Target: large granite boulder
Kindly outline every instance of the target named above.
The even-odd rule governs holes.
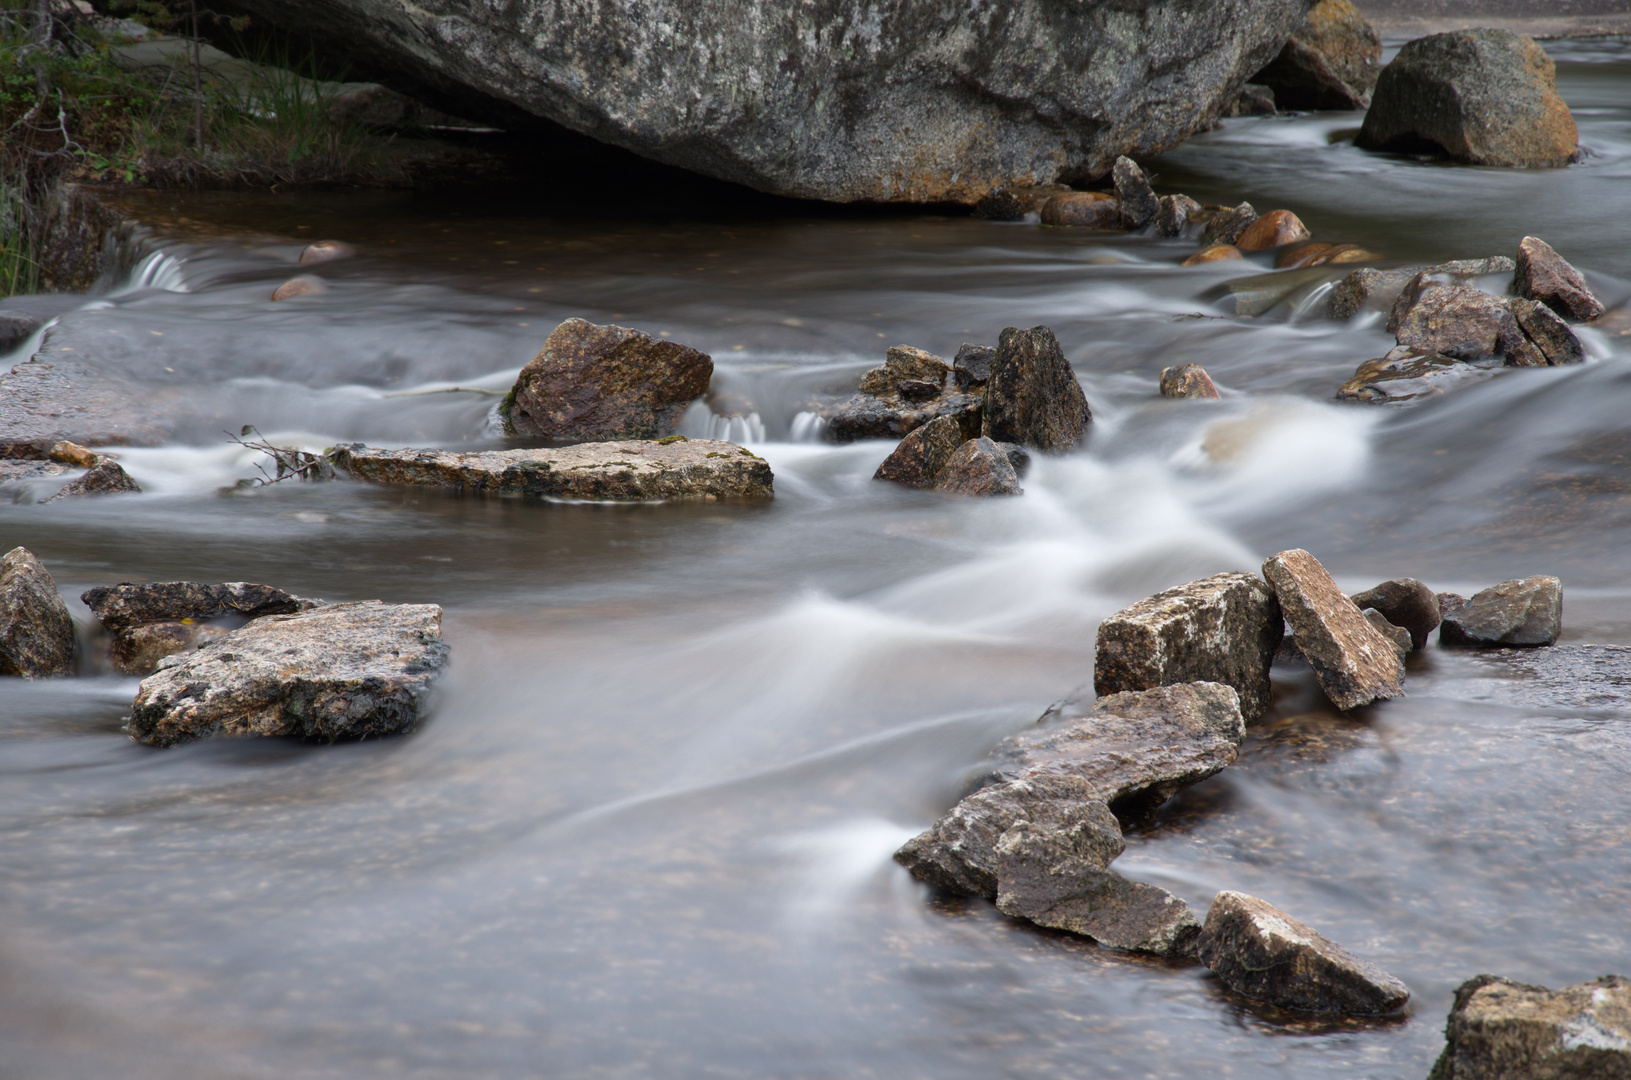
[[[689,404],[706,394],[713,369],[711,358],[695,349],[636,330],[615,326],[600,326],[572,317],[555,328],[536,357],[523,368],[512,390],[499,407],[507,432],[570,441],[659,438],[671,435]]]
[[[1408,42],[1382,73],[1355,144],[1368,149],[1434,153],[1471,164],[1517,167],[1563,166],[1576,159],[1579,135],[1573,118],[1555,86],[1555,63],[1535,41],[1506,29],[1480,28],[1431,35]]]
[[[1380,38],[1350,0],[1319,0],[1300,23],[1274,60],[1253,77],[1253,81],[1271,88],[1275,105],[1282,109],[1305,110],[1356,110],[1368,107],[1379,74],[1382,49]]]
[[[1445,611],[1440,628],[1440,644],[1448,646],[1471,647],[1492,647],[1505,646],[1528,647],[1548,646],[1554,644],[1561,632],[1562,588],[1559,578],[1543,575],[1508,581],[1480,591],[1464,604]]]
[[[1614,975],[1555,991],[1490,975],[1478,975],[1459,986],[1445,1030],[1447,1044],[1427,1080],[1623,1080],[1631,1075],[1631,980]]]
[[[317,607],[318,601],[300,598],[268,585],[242,582],[215,584],[181,581],[156,583],[129,583],[89,589],[80,597],[110,634],[112,667],[123,674],[142,675],[150,674],[164,657],[193,648],[224,635],[244,621],[269,615],[292,614]]]
[[[1351,709],[1377,700],[1396,697],[1403,693],[1404,665],[1389,640],[1374,628],[1355,604],[1342,593],[1324,567],[1308,551],[1293,549],[1271,556],[1263,565],[1263,576],[1273,588],[1302,655],[1311,666],[1324,692],[1339,709]]]
[[[140,685],[127,727],[132,736],[147,745],[168,746],[214,734],[233,736],[286,736],[328,740],[377,736],[412,730],[424,710],[430,689],[446,665],[449,649],[440,636],[441,610],[437,605],[394,605],[365,601],[324,606],[305,613],[262,617],[193,652],[168,657]]]
[[[1255,576],[1242,573],[1223,573],[1160,592],[1120,611],[1101,622],[1097,635],[1094,686],[1100,696],[1182,683],[1206,681],[1232,686],[1239,696],[1240,709],[1246,721],[1257,719],[1267,711],[1271,697],[1269,670],[1283,635],[1283,618],[1273,591]]]
[[[259,24],[315,39],[322,54],[450,113],[516,127],[533,116],[666,163],[783,195],[838,201],[975,201],[1005,186],[1101,177],[1120,154],[1146,160],[1207,126],[1247,79],[1275,56],[1307,8],[1306,0],[1140,0],[1062,4],[1049,0],[970,5],[962,0],[854,0],[769,4],[753,0],[651,0],[636,5],[583,0],[516,0],[500,4],[452,0],[235,0]]]
[[[1046,451],[1063,451],[1076,447],[1092,417],[1085,395],[1051,328],[1040,326],[1024,330],[1010,327],[1003,330],[991,365],[985,397],[982,434],[993,441],[1013,443]]]
[[[72,619],[49,572],[39,560],[24,547],[15,547],[0,557],[0,676],[18,676],[32,679],[67,675],[72,673],[75,639]]]

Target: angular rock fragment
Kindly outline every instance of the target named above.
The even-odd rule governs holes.
[[[948,494],[976,497],[1020,495],[1023,491],[1009,454],[1003,445],[983,437],[965,441],[951,455],[933,481],[933,489]]]
[[[911,487],[922,488],[932,486],[953,455],[965,441],[959,423],[948,417],[940,417],[909,433],[875,472],[874,479],[890,481]]]
[[[1227,684],[1237,692],[1240,710],[1247,722],[1266,713],[1271,699],[1269,670],[1283,633],[1283,619],[1275,595],[1260,579],[1248,574],[1230,572],[1219,574],[1157,593],[1101,621],[1097,636],[1094,689],[1101,696],[1185,683],[1206,682]]]
[[[1312,234],[1295,214],[1288,210],[1272,210],[1259,217],[1246,227],[1233,242],[1241,250],[1250,252],[1261,251],[1307,240]]]
[[[1227,208],[1214,212],[1207,222],[1201,238],[1203,247],[1215,244],[1235,244],[1239,238],[1257,219],[1258,215],[1250,203],[1244,202],[1233,208]]]
[[[34,679],[72,674],[75,640],[72,618],[47,569],[30,551],[20,545],[0,556],[0,675]]]
[[[112,494],[139,493],[143,490],[123,469],[116,461],[103,459],[81,476],[70,482],[46,501],[51,502],[63,499]]]
[[[1180,194],[1161,197],[1158,202],[1158,210],[1156,224],[1158,234],[1167,237],[1177,237],[1184,234],[1193,216],[1201,210],[1201,206],[1196,200]]]
[[[1544,304],[1562,317],[1577,321],[1589,321],[1603,314],[1605,307],[1592,292],[1578,270],[1562,258],[1548,244],[1536,237],[1526,237],[1521,241],[1515,267],[1513,290],[1516,296]]]
[[[90,589],[80,596],[111,636],[112,667],[123,674],[144,675],[152,671],[162,658],[193,647],[218,635],[209,624],[239,621],[273,615],[298,613],[316,607],[320,602],[297,597],[268,585],[239,582],[216,584],[182,581],[146,584],[128,583]]]
[[[1298,645],[1328,697],[1340,710],[1352,709],[1376,700],[1397,697],[1403,692],[1404,665],[1391,644],[1365,618],[1357,606],[1342,593],[1323,566],[1305,550],[1292,549],[1270,557],[1263,565],[1263,576],[1273,588]]]
[[[1480,28],[1432,35],[1409,41],[1382,73],[1355,144],[1366,149],[1413,153],[1425,151],[1472,164],[1513,167],[1554,167],[1568,164],[1578,155],[1578,130],[1566,104],[1556,91],[1554,62],[1535,41],[1507,30]]]
[[[1458,987],[1445,1030],[1447,1044],[1427,1080],[1620,1080],[1631,1075],[1631,980],[1614,974],[1556,991],[1491,975],[1478,975]]]
[[[1204,368],[1196,364],[1185,364],[1165,368],[1161,371],[1159,382],[1160,395],[1165,398],[1182,399],[1218,399],[1219,395],[1215,385]]]
[[[1379,75],[1382,49],[1379,37],[1349,0],[1319,0],[1273,60],[1252,78],[1272,89],[1275,102],[1288,110],[1360,110],[1368,106]]]
[[[1292,1009],[1316,1013],[1372,1015],[1390,1014],[1403,1006],[1410,996],[1407,986],[1374,966],[1358,959],[1338,945],[1264,901],[1239,892],[1222,891],[1214,898],[1194,950],[1228,987],[1247,996]]]
[[[1121,206],[1114,197],[1100,192],[1068,192],[1050,197],[1042,206],[1040,217],[1042,225],[1058,227],[1083,227],[1105,229],[1121,228]]]
[[[1116,694],[1098,699],[1087,712],[1079,700],[1069,699],[1047,712],[1037,726],[1005,740],[993,753],[996,780],[1031,778],[1045,773],[1075,776],[1087,782],[1096,799],[1132,811],[1161,804],[1183,788],[1211,776],[1234,762],[1246,731],[1236,690],[1220,683],[1198,682]]]
[[[536,357],[523,368],[510,394],[499,408],[507,433],[576,441],[656,438],[671,435],[687,407],[706,393],[713,370],[712,358],[698,350],[630,328],[597,325],[572,317],[555,328]]]
[[[1060,857],[1103,869],[1125,848],[1118,822],[1087,780],[1056,772],[1038,774],[987,786],[962,800],[930,829],[909,841],[896,852],[895,859],[923,881],[949,891],[992,899],[998,894],[998,841],[1017,823],[1026,823],[1036,834],[1045,835]]]
[[[954,358],[952,371],[953,381],[958,388],[966,390],[985,386],[989,377],[991,365],[995,357],[995,350],[988,346],[966,343],[959,348]]]
[[[168,746],[214,734],[233,736],[288,736],[328,740],[385,735],[411,730],[422,716],[431,687],[445,666],[449,651],[440,634],[441,609],[435,605],[394,605],[367,601],[324,606],[305,613],[263,617],[196,651],[167,657],[138,690],[127,729],[138,741],[155,746]]]
[[[1440,615],[1440,620],[1452,611],[1458,610],[1467,603],[1467,598],[1459,594],[1448,592],[1442,592],[1435,595],[1436,600]]]
[[[1376,609],[1365,609],[1362,613],[1370,624],[1393,646],[1396,653],[1402,661],[1412,650],[1411,637],[1409,631],[1392,623]]]
[[[1523,334],[1535,347],[1547,365],[1565,365],[1582,363],[1585,359],[1583,346],[1568,324],[1548,307],[1538,302],[1520,297],[1512,297],[1507,303]]]
[[[87,469],[95,466],[103,459],[96,452],[72,442],[64,440],[53,444],[48,453],[51,460]]]
[[[899,439],[936,418],[949,417],[958,423],[966,438],[974,438],[980,433],[984,410],[984,397],[978,393],[946,392],[924,401],[912,401],[898,392],[882,396],[857,393],[830,413],[824,435],[830,441],[842,444],[864,439],[879,438]]]
[[[1562,586],[1557,577],[1540,575],[1518,580],[1506,581],[1478,592],[1462,606],[1445,611],[1439,634],[1440,645],[1475,648],[1504,646],[1515,647],[1536,647],[1554,644],[1561,632]]]
[[[997,906],[1003,913],[1046,927],[1084,935],[1112,948],[1170,956],[1186,955],[1200,931],[1200,923],[1182,900],[1156,885],[1133,881],[1083,860],[1064,858],[1053,836],[1019,822],[1002,835],[997,845]]]
[[[1159,203],[1143,170],[1128,157],[1117,157],[1112,173],[1120,208],[1122,226],[1129,229],[1141,229],[1153,222],[1159,210]]]
[[[1043,325],[1025,330],[1010,327],[1002,330],[992,363],[985,397],[982,435],[996,442],[1009,442],[1046,451],[1062,451],[1076,447],[1092,417],[1086,397],[1052,330]]]
[[[1383,582],[1371,589],[1354,594],[1350,598],[1358,608],[1377,610],[1389,623],[1407,630],[1413,650],[1420,650],[1425,646],[1429,633],[1439,625],[1441,618],[1437,596],[1428,586],[1416,579],[1402,578]]]
[[[1335,396],[1338,400],[1377,404],[1402,404],[1442,394],[1450,390],[1488,379],[1495,373],[1494,369],[1463,363],[1454,358],[1397,345],[1383,357],[1361,363],[1352,378],[1340,388]]]
[[[332,463],[355,479],[380,483],[439,487],[482,494],[604,501],[642,501],[773,497],[773,478],[769,464],[744,448],[728,442],[671,437],[663,440],[590,443],[564,447],[463,453],[434,450],[384,450],[358,443],[332,449]]]
[[[951,368],[943,359],[922,349],[898,344],[886,350],[884,366],[866,371],[858,386],[862,393],[880,397],[897,391],[902,384],[908,382],[926,383],[942,388]]]

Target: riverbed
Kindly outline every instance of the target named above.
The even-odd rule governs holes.
[[[1406,574],[1458,593],[1536,573],[1564,580],[1564,642],[1631,643],[1631,322],[1620,312],[1581,334],[1590,360],[1575,368],[1514,371],[1408,409],[1339,405],[1335,389],[1393,343],[1375,317],[1335,324],[1295,297],[1257,317],[1234,316],[1221,289],[1266,264],[1177,267],[1195,242],[1061,230],[922,211],[839,210],[580,178],[486,191],[127,194],[148,229],[138,270],[60,318],[32,348],[102,373],[164,436],[117,452],[145,495],[0,507],[0,549],[26,544],[69,594],[125,580],[256,581],[306,596],[440,604],[454,660],[428,723],[408,737],[327,746],[219,739],[156,752],[120,732],[136,684],[88,656],[74,680],[0,683],[0,1075],[24,1077],[1161,1077],[1425,1077],[1456,985],[1481,971],[1556,987],[1631,969],[1631,704],[1536,704],[1510,692],[1512,670],[1489,657],[1432,649],[1411,659],[1405,699],[1335,714],[1306,675],[1277,676],[1275,709],[1251,730],[1240,761],[1131,830],[1118,871],[1171,889],[1200,911],[1220,888],[1260,895],[1407,982],[1415,997],[1405,1018],[1327,1023],[1266,1009],[1224,992],[1204,968],[1141,959],[1005,919],[987,903],[931,897],[889,855],[953,803],[992,746],[1090,678],[1097,621],[1149,593],[1298,546],[1314,552],[1349,592]],[[1611,309],[1631,298],[1631,43],[1548,42],[1588,156],[1562,172],[1477,169],[1366,154],[1350,144],[1358,113],[1234,120],[1150,164],[1157,192],[1295,211],[1322,240],[1359,243],[1398,264],[1506,254],[1536,234],[1581,268]],[[500,445],[492,409],[552,328],[570,315],[662,333],[714,356],[714,390],[681,430],[745,442],[776,471],[771,504],[604,506],[524,502],[339,482],[242,487],[258,456],[227,438],[247,424],[279,444],[477,447]],[[955,500],[871,480],[890,443],[826,444],[814,404],[846,390],[895,343],[941,354],[1037,323],[1054,328],[1095,413],[1084,449],[1035,461],[1017,500]],[[1203,363],[1224,392],[1217,403],[1159,400],[1161,367]],[[354,244],[355,257],[308,268],[294,261],[315,238]],[[271,289],[301,270],[323,277],[327,292],[272,304]]]

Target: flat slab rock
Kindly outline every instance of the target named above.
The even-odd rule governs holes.
[[[440,487],[499,495],[597,501],[656,501],[693,499],[772,498],[773,477],[769,464],[741,446],[717,440],[666,440],[589,443],[557,448],[460,453],[435,450],[383,450],[359,444],[336,447],[332,454],[335,465],[355,478],[381,483]]]
[[[1447,1046],[1428,1077],[1433,1080],[1620,1080],[1631,1075],[1631,980],[1614,975],[1555,991],[1490,975],[1479,975],[1459,986],[1446,1026]]]
[[[165,747],[207,736],[287,736],[328,740],[385,735],[411,730],[421,717],[431,687],[446,665],[449,651],[440,634],[441,608],[435,605],[396,605],[365,601],[324,606],[301,614],[263,617],[196,651],[164,658],[155,673],[141,682],[127,729],[141,743]]]
[[[1271,556],[1263,565],[1263,576],[1274,589],[1298,647],[1329,699],[1340,709],[1352,709],[1376,700],[1396,697],[1403,693],[1404,665],[1390,641],[1366,620],[1362,612],[1337,586],[1323,566],[1308,551],[1293,549]]]
[[[1197,955],[1228,987],[1244,995],[1292,1009],[1317,1013],[1380,1015],[1398,1011],[1410,997],[1405,984],[1351,954],[1312,929],[1260,899],[1239,892],[1223,891],[1215,896],[1195,947]]]
[[[1159,886],[1127,879],[1113,871],[1097,868],[1081,860],[1057,860],[1045,838],[1037,839],[1027,827],[1018,824],[1003,835],[998,845],[998,909],[1038,925],[1087,936],[1108,947],[1167,956],[1187,955],[1202,927],[1185,902]]]

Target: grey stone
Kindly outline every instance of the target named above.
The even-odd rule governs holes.
[[[1583,346],[1568,324],[1548,307],[1536,301],[1520,297],[1512,297],[1507,303],[1522,332],[1549,365],[1581,364],[1585,358]]]
[[[1445,612],[1440,629],[1440,644],[1448,646],[1473,647],[1517,646],[1532,647],[1553,645],[1561,632],[1562,588],[1559,578],[1548,576],[1533,576],[1525,579],[1506,581],[1476,593],[1465,605]]]
[[[1338,400],[1374,404],[1407,404],[1486,380],[1496,374],[1494,369],[1464,363],[1453,358],[1404,346],[1397,346],[1382,357],[1361,363],[1351,379],[1340,388],[1335,396]]]
[[[1160,592],[1120,611],[1101,622],[1097,636],[1094,681],[1095,691],[1102,696],[1182,683],[1207,682],[1227,684],[1238,693],[1240,711],[1248,722],[1267,712],[1271,699],[1269,670],[1283,634],[1283,619],[1275,595],[1259,578],[1229,571]]]
[[[671,435],[689,404],[706,393],[714,366],[709,356],[687,346],[624,327],[597,325],[572,317],[555,328],[536,357],[524,367],[499,412],[509,433],[576,441],[656,438]]]
[[[1215,385],[1203,366],[1196,364],[1186,364],[1163,368],[1159,381],[1160,395],[1165,398],[1182,399],[1217,399],[1219,395]]]
[[[1250,203],[1244,202],[1235,207],[1215,212],[1207,221],[1201,237],[1202,247],[1217,244],[1233,244],[1257,219],[1258,215]]]
[[[1112,174],[1119,203],[1123,226],[1130,229],[1141,229],[1155,221],[1159,208],[1159,204],[1145,173],[1131,158],[1123,156],[1117,158],[1112,170]]]
[[[1457,610],[1467,603],[1467,598],[1458,594],[1447,592],[1442,592],[1435,595],[1441,622],[1443,617],[1452,611]]]
[[[1631,1075],[1631,980],[1614,975],[1555,991],[1490,975],[1478,975],[1459,986],[1445,1027],[1446,1045],[1428,1080],[1624,1080]]]
[[[52,502],[63,499],[112,494],[140,493],[142,489],[123,469],[116,461],[104,459],[86,471],[83,475],[68,483],[46,502]]]
[[[1273,60],[1253,78],[1271,88],[1275,101],[1283,108],[1301,110],[1356,110],[1368,107],[1379,74],[1382,51],[1381,40],[1350,0],[1319,0]]]
[[[320,601],[297,597],[268,585],[239,582],[216,584],[183,581],[145,584],[129,583],[89,589],[80,597],[111,636],[111,658],[114,669],[124,674],[143,675],[152,672],[163,657],[188,650],[217,636],[210,624],[239,621],[277,614],[291,614],[319,607]]]
[[[1404,287],[1419,270],[1410,269],[1380,270],[1367,267],[1353,271],[1336,283],[1328,296],[1326,310],[1327,317],[1342,320],[1350,319],[1365,309],[1384,310],[1390,306]]]
[[[1410,991],[1403,983],[1370,964],[1360,960],[1304,924],[1255,897],[1232,891],[1221,891],[1214,897],[1195,947],[1197,955],[1228,987],[1242,994],[1287,1008],[1316,1013],[1374,1015],[1394,1013],[1408,1001]]]
[[[991,365],[995,357],[995,350],[988,346],[966,343],[958,349],[954,359],[952,375],[954,383],[961,389],[967,389],[985,386],[989,377]]]
[[[966,439],[979,436],[984,414],[984,394],[949,391],[927,401],[911,402],[897,392],[879,396],[859,392],[832,410],[823,436],[830,441],[842,444],[864,439],[885,438],[897,440],[938,417],[949,417],[957,421]]]
[[[1431,631],[1439,625],[1442,616],[1438,604],[1437,594],[1422,582],[1411,577],[1385,581],[1370,589],[1352,595],[1350,599],[1361,609],[1374,609],[1393,625],[1404,628],[1410,636],[1412,648],[1417,651],[1423,648]]]
[[[548,448],[462,453],[437,450],[384,450],[357,444],[336,447],[330,452],[334,465],[354,478],[378,483],[439,487],[484,494],[599,501],[716,500],[738,498],[760,499],[773,497],[773,476],[767,461],[730,442],[672,437],[656,441],[621,441]]]
[[[1578,132],[1568,108],[1555,89],[1555,64],[1533,40],[1507,30],[1480,28],[1432,35],[1408,42],[1382,73],[1355,144],[1364,149],[1427,152],[1474,164],[1515,167],[1563,166],[1578,154]]]
[[[1561,257],[1548,244],[1536,237],[1526,237],[1521,241],[1515,265],[1513,291],[1519,297],[1543,303],[1562,317],[1578,321],[1589,321],[1603,314],[1605,307],[1591,290],[1578,270]]]
[[[1305,550],[1291,549],[1271,557],[1263,564],[1263,576],[1274,589],[1287,622],[1324,692],[1339,709],[1352,709],[1376,700],[1397,697],[1403,692],[1404,665],[1391,644],[1365,618],[1357,606],[1342,593],[1323,566]]]
[[[385,735],[411,730],[421,718],[432,685],[445,667],[449,651],[440,634],[441,609],[434,605],[394,605],[365,601],[325,606],[300,614],[268,616],[255,620],[197,651],[169,656],[140,685],[127,728],[138,741],[155,746],[168,746],[214,734],[233,736],[288,736],[328,740]]]
[[[1374,609],[1366,609],[1361,612],[1370,624],[1393,646],[1402,661],[1412,650],[1411,635],[1407,630],[1394,624],[1378,611]]]
[[[1085,860],[1064,858],[1053,835],[1019,822],[1003,834],[996,847],[998,874],[997,909],[1042,926],[1087,936],[1108,947],[1167,956],[1185,956],[1200,932],[1200,923],[1184,902],[1159,886],[1130,880]]]
[[[983,437],[965,441],[955,450],[934,479],[933,489],[948,494],[977,497],[1017,495],[1023,494],[1016,471],[1003,445]]]
[[[1046,451],[1062,451],[1076,447],[1093,417],[1083,390],[1050,327],[1040,326],[1024,330],[1010,327],[1002,330],[989,373],[981,434],[996,442],[1010,442]]]
[[[911,487],[922,488],[932,486],[953,455],[965,440],[959,424],[950,417],[939,417],[906,435],[874,473],[874,479],[890,481]]]
[[[1198,682],[1109,695],[1094,702],[1089,711],[1078,698],[1070,698],[1047,711],[1036,726],[1004,741],[994,752],[993,778],[1004,781],[1047,774],[1071,775],[1086,781],[1097,800],[1134,812],[1163,803],[1179,791],[1222,770],[1235,761],[1246,730],[1236,690],[1220,683]]]
[[[1435,353],[1465,361],[1479,361],[1504,356],[1509,364],[1516,358],[1520,363],[1532,353],[1543,365],[1545,361],[1524,335],[1505,299],[1466,285],[1444,283],[1438,276],[1423,272],[1408,283],[1394,304],[1388,325],[1400,346],[1426,353]]]
[[[1189,197],[1181,194],[1165,196],[1160,199],[1157,217],[1157,231],[1160,236],[1177,237],[1183,235],[1187,229],[1193,216],[1201,210],[1201,204]]]
[[[49,572],[31,552],[19,546],[0,556],[0,675],[34,679],[72,674],[75,644],[73,621]]]
[[[875,396],[883,396],[897,391],[902,382],[923,382],[943,387],[951,368],[943,359],[922,349],[898,344],[886,350],[884,365],[868,371],[863,375],[859,385],[860,392]]]

